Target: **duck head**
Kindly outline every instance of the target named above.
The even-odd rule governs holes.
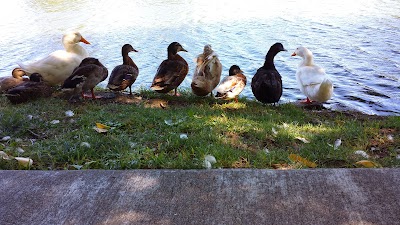
[[[176,52],[183,51],[187,52],[187,50],[186,50],[182,47],[180,43],[176,42],[172,42],[168,47],[168,54],[171,54],[174,55],[178,53]]]
[[[30,81],[37,82],[42,82],[43,80],[43,78],[41,74],[37,73],[32,73],[30,77]]]
[[[307,57],[312,56],[312,52],[305,47],[301,46],[299,47],[293,52],[291,56],[299,56],[303,58]]]
[[[13,68],[12,75],[13,77],[17,79],[22,79],[24,75],[25,76],[27,75],[25,71],[20,68],[15,68],[14,70]]]
[[[281,43],[275,43],[275,44],[271,46],[270,51],[272,51],[276,53],[280,52],[281,51],[287,51],[283,46]]]
[[[133,48],[130,44],[125,44],[122,48],[122,55],[126,55],[130,52],[139,52]]]
[[[78,32],[69,32],[71,33],[66,33],[63,37],[62,41],[64,45],[69,44],[78,44],[76,43],[82,42],[86,44],[90,44],[86,39],[82,37],[82,35]]]
[[[237,74],[243,73],[243,72],[240,68],[240,67],[236,65],[232,65],[229,70],[229,76],[233,76]]]
[[[83,59],[80,65],[79,66],[79,67],[92,64],[99,66],[104,67],[102,63],[96,58],[90,57],[86,57],[88,58]]]

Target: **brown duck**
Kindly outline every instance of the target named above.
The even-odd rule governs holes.
[[[96,85],[105,80],[108,76],[108,71],[106,67],[97,59],[92,57],[88,57],[83,59],[81,63],[73,72],[64,82],[61,88],[64,89],[74,89],[72,98],[81,93],[82,98],[89,97],[83,93],[90,90],[91,92],[91,96],[94,100],[96,97],[93,90]]]
[[[25,79],[22,77],[26,75],[26,74],[23,70],[19,68],[15,68],[12,72],[12,76],[10,77],[1,77],[0,80],[0,93],[6,92],[7,90],[16,86],[20,84],[29,79]]]
[[[177,42],[172,42],[168,47],[168,58],[161,63],[154,78],[151,87],[152,91],[153,90],[160,93],[166,93],[174,89],[175,89],[175,95],[177,95],[177,87],[182,83],[185,78],[187,74],[189,69],[188,64],[181,56],[177,54],[179,51],[183,51],[188,52]]]
[[[139,73],[139,69],[133,61],[129,56],[129,52],[138,52],[129,44],[125,44],[122,48],[122,52],[123,64],[121,65],[116,66],[112,71],[109,79],[107,87],[111,90],[116,91],[120,91],[124,90],[128,87],[129,87],[130,95],[132,95],[132,91],[131,87],[134,82],[135,82],[137,78]]]
[[[43,79],[41,75],[37,73],[32,73],[29,81],[25,81],[14,87],[10,89],[6,92],[6,96],[9,100],[11,103],[15,104],[22,103],[34,100],[40,98],[49,97],[51,96],[53,92],[53,88],[44,82],[43,83]]]

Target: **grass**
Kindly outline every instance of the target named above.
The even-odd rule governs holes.
[[[213,155],[217,161],[212,168],[303,168],[307,165],[289,160],[289,154],[295,154],[317,164],[318,168],[354,168],[356,162],[365,159],[354,152],[361,149],[370,156],[369,160],[381,167],[400,167],[400,118],[371,116],[352,112],[333,112],[329,110],[306,110],[290,104],[284,104],[277,106],[264,105],[254,101],[242,99],[237,103],[197,97],[185,90],[180,97],[159,94],[143,89],[136,97],[122,95],[115,99],[103,100],[87,100],[77,103],[70,103],[64,99],[55,97],[12,106],[5,97],[0,97],[0,138],[10,135],[11,139],[0,142],[0,150],[12,157],[30,157],[34,162],[28,169],[41,170],[80,169],[156,169],[160,168],[183,169],[202,169],[205,155]],[[0,169],[27,169],[15,160],[5,160],[0,157]],[[96,122],[108,125],[112,128],[105,133],[98,133],[93,128]],[[333,145],[338,138],[343,142],[336,150]],[[74,114],[71,118],[65,115],[66,110],[72,110]],[[181,139],[180,134],[186,134],[188,139]],[[310,143],[304,143],[300,138],[306,139]],[[60,122],[53,124],[55,120]]]

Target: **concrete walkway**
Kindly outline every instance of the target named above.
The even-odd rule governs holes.
[[[352,224],[379,225],[386,224],[391,225],[400,224],[400,169],[326,169],[304,170],[230,170],[141,170],[119,171],[90,170],[82,171],[0,171],[0,225],[17,224],[80,224],[169,224],[173,225],[200,224],[242,224],[246,225],[267,224],[323,224],[348,225]]]

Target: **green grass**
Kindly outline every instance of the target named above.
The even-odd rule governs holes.
[[[237,103],[216,100],[210,97],[202,98],[194,96],[185,90],[180,97],[159,94],[146,90],[141,90],[139,94],[142,98],[138,103],[130,104],[106,100],[88,100],[77,103],[72,103],[60,98],[43,99],[19,105],[11,105],[5,97],[0,97],[0,138],[10,135],[11,140],[0,142],[0,150],[12,157],[30,157],[34,164],[28,169],[43,170],[74,169],[145,169],[149,168],[194,169],[202,168],[205,155],[213,155],[218,161],[212,168],[235,168],[239,167],[258,168],[302,168],[307,166],[292,161],[288,158],[289,154],[296,154],[318,164],[318,168],[328,168],[337,167],[354,168],[356,162],[364,158],[353,153],[357,150],[362,150],[371,155],[369,159],[383,167],[400,167],[400,159],[395,158],[400,154],[400,118],[371,116],[346,112],[333,112],[328,110],[314,111],[302,109],[290,104],[275,106],[264,105],[254,101],[242,99]],[[17,164],[16,160],[5,160],[0,157],[0,169],[27,169]],[[113,127],[106,133],[97,133],[93,128],[97,122]],[[163,109],[157,103],[150,105],[157,99],[163,101],[167,107]],[[336,150],[333,146],[334,141],[341,138],[342,144]],[[74,111],[74,117],[65,117],[66,110]],[[179,134],[187,134],[188,139],[181,139]],[[307,139],[310,143],[303,143],[298,137]],[[59,124],[50,124],[54,120],[60,120]],[[173,121],[175,125],[169,125],[164,121]],[[24,153],[17,152],[18,148],[22,148]],[[86,141],[90,146],[81,144]]]

